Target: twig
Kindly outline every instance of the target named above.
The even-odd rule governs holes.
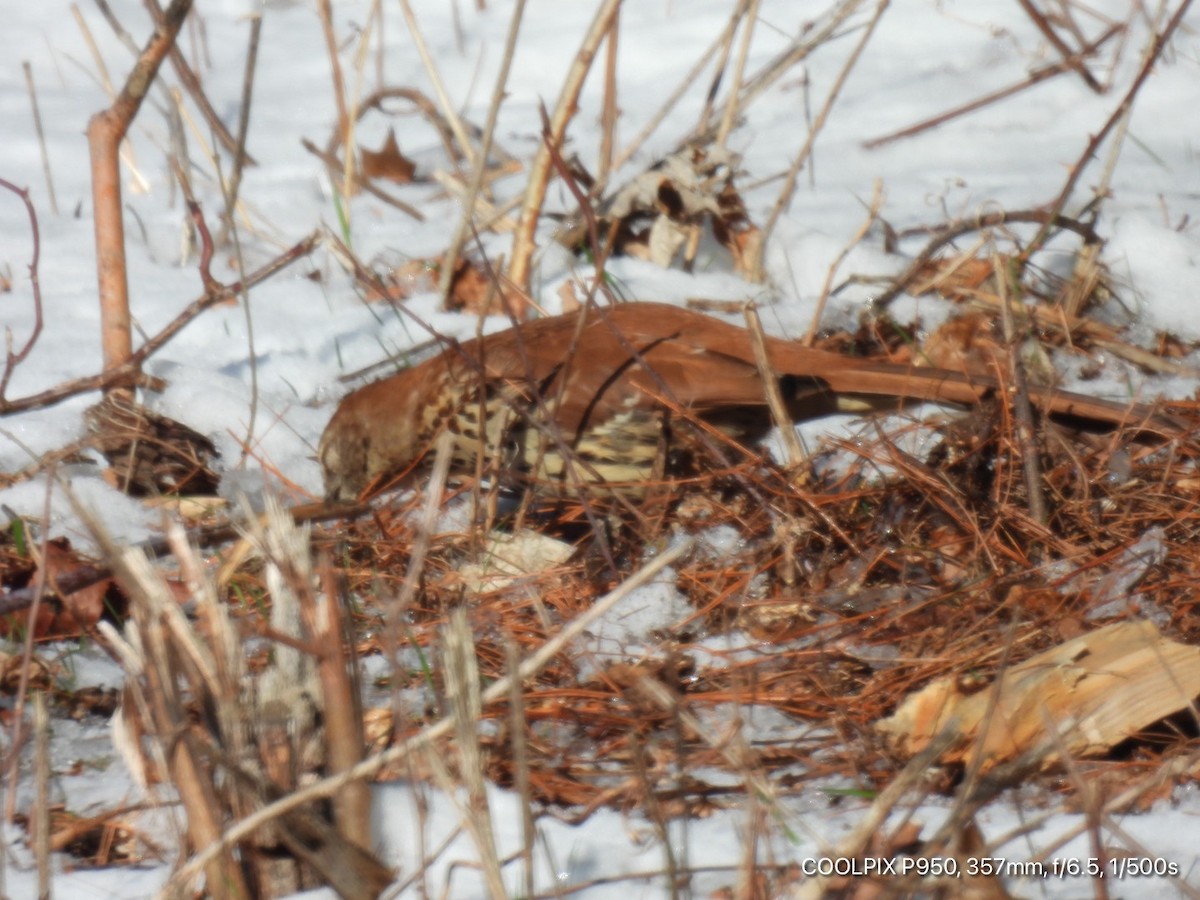
[[[39,393],[12,401],[0,399],[0,416],[53,404],[82,393],[136,380],[143,362],[167,343],[202,312],[237,295],[244,288],[261,282],[297,260],[311,253],[320,241],[319,231],[314,233],[240,281],[212,294],[206,292],[190,304],[155,336],[148,340],[124,362],[99,374],[76,379]]]
[[[28,190],[19,188],[5,179],[0,178],[0,187],[17,194],[22,200],[29,216],[32,241],[32,254],[29,268],[31,288],[34,307],[34,325],[28,340],[19,352],[12,353],[12,336],[11,329],[6,329],[5,367],[3,375],[0,379],[0,413],[4,412],[6,390],[15,368],[25,360],[38,340],[43,327],[43,311],[40,290],[39,270],[40,248],[40,236],[36,212],[31,202]]]
[[[862,147],[872,150],[896,141],[914,136],[924,131],[934,128],[1012,96],[1066,71],[1072,70],[1072,61],[1090,56],[1113,36],[1124,30],[1122,25],[1113,25],[1095,41],[1069,59],[1050,64],[1035,70],[1021,81],[992,92],[918,123],[876,138],[864,141]]]
[[[964,234],[1004,224],[1031,223],[1042,224],[1044,230],[1050,227],[1057,227],[1077,233],[1087,244],[1104,242],[1091,226],[1077,220],[1049,212],[1043,209],[1028,210],[988,212],[970,220],[962,220],[948,223],[935,230],[932,238],[907,268],[883,294],[874,300],[875,305],[880,308],[887,306],[909,286],[927,266],[941,248]]]
[[[1155,64],[1192,4],[1192,0],[1183,0],[1163,30],[1154,36],[1139,72],[1116,108],[1103,125],[1089,140],[1083,152],[1075,164],[1069,168],[1069,174],[1059,195],[1049,207],[1050,215],[1056,219],[1065,207],[1088,164],[1093,158],[1097,150],[1117,124],[1124,119],[1136,96],[1152,72]],[[1043,245],[1049,234],[1052,221],[1047,221],[1021,255],[1026,260]]]
[[[1087,86],[1095,93],[1102,94],[1105,89],[1097,81],[1083,64],[1081,54],[1072,51],[1057,33],[1042,12],[1036,8],[1030,0],[1017,0],[1019,4],[1042,34],[1063,57],[1063,64],[1076,71]]]
[[[866,46],[890,0],[879,0],[874,13],[858,42],[847,59],[832,86],[808,133],[805,142],[789,170],[779,196],[762,230],[761,237],[756,246],[748,268],[756,282],[765,278],[764,266],[765,262],[764,251],[770,237],[781,216],[790,206],[799,172],[809,157],[816,139],[823,127],[849,75]]]
[[[171,62],[177,76],[218,141],[228,152],[236,154],[238,150],[238,145],[221,118],[207,98],[200,80],[185,58],[182,52],[173,42],[169,54]],[[157,0],[145,0],[147,8],[157,27],[161,28],[165,19],[163,11]],[[257,165],[257,161],[247,153],[244,158],[244,164]],[[102,0],[95,0],[99,4]]]

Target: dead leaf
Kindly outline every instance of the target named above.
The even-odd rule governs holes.
[[[54,587],[59,579],[80,569],[95,568],[95,562],[82,557],[74,551],[66,538],[56,538],[48,542],[43,563],[46,581],[46,591],[38,606],[36,619],[33,624],[33,637],[38,640],[77,637],[92,629],[110,605],[123,605],[124,598],[110,577],[87,587],[59,597]],[[0,635],[9,636],[30,626],[28,612],[22,611],[0,618]],[[31,576],[30,584],[36,576],[36,572]]]
[[[401,153],[395,134],[394,129],[390,129],[382,147],[377,152],[361,148],[361,173],[365,179],[383,179],[402,184],[413,183],[416,179],[416,164]]]

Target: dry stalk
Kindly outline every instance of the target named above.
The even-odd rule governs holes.
[[[173,42],[169,55],[176,74],[203,117],[210,131],[227,151],[232,154],[239,152],[237,142],[226,127],[222,118],[212,106],[204,92],[202,82],[188,63],[181,50]],[[146,0],[146,6],[157,27],[162,27],[165,17],[158,0]],[[256,164],[252,157],[246,156],[246,162],[252,165]],[[105,14],[111,23],[115,21],[109,12]]]
[[[149,702],[155,732],[160,736],[177,736],[166,750],[170,775],[187,815],[189,843],[193,849],[208,847],[220,839],[224,817],[203,760],[204,754],[190,726],[189,715],[179,688],[185,668],[178,659],[178,650],[191,651],[193,662],[209,655],[185,637],[190,626],[176,621],[172,628],[171,618],[183,616],[159,575],[153,570],[144,555],[136,551],[119,552],[113,545],[115,570],[123,585],[136,599],[131,603],[135,621],[146,656],[144,695]],[[206,879],[209,890],[222,897],[249,897],[250,893],[239,866],[229,851],[222,847],[221,853],[212,855],[205,863]],[[184,638],[183,647],[176,649],[174,640]],[[107,544],[110,539],[97,533],[97,538]]]
[[[785,446],[789,468],[798,471],[805,461],[806,456],[791,416],[787,412],[781,391],[779,375],[773,370],[768,354],[765,337],[757,310],[753,303],[747,303],[743,310],[748,329],[751,334],[756,364],[766,393],[766,397],[774,426],[779,430]]]
[[[247,56],[244,68],[243,83],[234,156],[230,176],[224,183],[225,207],[221,231],[217,239],[217,245],[224,245],[229,231],[234,228],[233,213],[238,204],[242,176],[247,160],[246,147],[254,80],[257,68],[256,64],[262,25],[261,13],[251,17]],[[239,274],[243,271],[239,252]]]
[[[604,0],[591,24],[565,80],[551,119],[549,135],[540,147],[530,171],[528,185],[514,241],[507,277],[522,293],[528,293],[533,256],[536,246],[535,235],[547,191],[552,166],[551,147],[561,148],[567,127],[577,108],[579,95],[600,43],[608,31],[622,0]]]
[[[601,120],[601,141],[596,171],[596,182],[601,185],[606,184],[613,168],[616,136],[616,125],[619,114],[617,74],[620,24],[620,10],[612,20],[606,40],[605,73]]]
[[[746,65],[757,19],[760,0],[749,0],[742,37],[724,112],[716,136],[716,145],[723,148],[729,135],[732,131],[738,115],[740,92],[742,88]],[[741,7],[746,7],[744,2]]]
[[[464,608],[460,606],[451,612],[449,622],[442,632],[443,656],[447,698],[455,724],[455,747],[457,751],[458,774],[466,788],[468,808],[462,822],[475,842],[489,891],[494,898],[503,898],[507,896],[496,848],[494,830],[487,797],[483,754],[479,743],[478,726],[482,710],[475,644]],[[454,792],[452,788],[446,792],[453,797]]]
[[[467,237],[476,209],[476,204],[486,173],[500,107],[505,95],[507,81],[524,12],[525,0],[517,0],[510,21],[499,73],[496,80],[478,152],[474,159],[470,182],[463,200],[463,212],[443,259],[438,286],[438,291],[442,304],[446,304],[452,283],[458,258]],[[470,160],[469,147],[466,151]]]
[[[38,897],[51,898],[50,795],[50,721],[44,692],[39,690],[33,696],[35,748],[35,793],[34,808],[31,815],[33,836],[32,842],[37,868]],[[11,782],[10,794],[15,794],[15,782]]]
[[[1013,305],[1009,302],[1010,277],[1001,255],[993,253],[994,273],[1000,295],[1004,336],[1009,353],[1012,385],[1011,395],[1017,441],[1013,448],[1020,456],[1027,494],[1030,515],[1038,525],[1045,526],[1048,519],[1046,502],[1042,486],[1042,474],[1032,408],[1025,369],[1020,349],[1027,332],[1024,323],[1019,333],[1014,320]]]
[[[230,826],[218,841],[198,853],[175,873],[167,889],[181,891],[214,859],[227,848],[242,840],[267,823],[318,798],[332,795],[351,782],[372,777],[386,767],[403,761],[414,751],[449,735],[454,729],[454,717],[444,717],[398,745],[365,760],[347,772],[326,778],[271,803],[239,822]],[[523,662],[517,672],[497,679],[481,694],[480,701],[485,705],[504,698],[510,690],[513,678],[524,681],[539,672],[574,639],[634,590],[644,585],[690,550],[690,539],[677,543],[628,578],[616,589],[596,602],[589,610],[567,624],[559,633]]]
[[[804,31],[797,41],[764,66],[762,70],[745,83],[738,106],[743,110],[787,73],[791,68],[804,60],[827,41],[834,37],[838,30],[857,10],[866,0],[839,0],[838,4],[819,25]],[[710,123],[704,121],[681,142],[681,146],[692,143],[706,143],[712,139],[716,129]]]
[[[443,115],[454,135],[461,152],[468,163],[476,163],[477,151],[473,148],[463,122],[450,98],[438,71],[436,64],[425,42],[409,0],[400,0],[402,11],[411,36],[433,88]],[[486,153],[478,153],[485,160],[480,164],[486,167]],[[519,15],[515,20],[519,23]],[[514,26],[510,24],[510,32]]]
[[[353,172],[353,147],[346,143],[349,130],[349,116],[346,104],[346,90],[339,57],[334,26],[331,0],[317,0],[317,9],[330,62],[334,96],[338,117],[336,132],[339,140],[343,145],[347,173]]]
[[[890,0],[879,0],[872,16],[836,78],[808,133],[805,141],[788,172],[778,198],[762,230],[761,238],[755,246],[748,268],[753,274],[754,280],[761,281],[765,279],[764,258],[765,247],[781,216],[790,206],[800,171],[809,159],[817,137],[821,132],[835,104],[848,77],[868,43]]]
[[[74,19],[91,54],[99,82],[105,93],[110,98],[115,98],[116,92],[102,55],[91,31],[77,4],[72,3],[70,8]],[[132,50],[135,57],[139,54],[135,45]]]
[[[533,815],[533,800],[530,782],[529,750],[523,686],[521,680],[515,676],[520,667],[520,650],[510,636],[505,642],[506,672],[510,675],[509,706],[509,722],[514,780],[514,788],[521,799],[522,817],[522,855],[524,870],[525,895],[532,898],[535,894],[535,878],[534,857],[536,830]]]
[[[49,158],[46,146],[44,132],[30,63],[26,60],[22,64],[39,146],[39,150],[44,174],[51,211],[55,216],[59,213]]]
[[[709,104],[712,99],[712,92],[716,90],[724,67],[724,59],[747,0],[739,0],[739,5],[721,32],[699,57],[693,66],[654,114],[650,118],[639,132],[612,162],[612,170],[618,169],[628,161],[654,132],[688,89],[694,86],[700,73],[720,48],[724,48],[724,53],[718,65],[717,72],[709,98]],[[605,182],[597,181],[597,192],[604,190]],[[701,119],[702,127],[707,127],[707,111]]]
[[[305,625],[321,653],[318,659],[318,674],[323,701],[329,771],[334,774],[350,770],[363,759],[364,745],[361,687],[358,681],[358,667],[353,641],[349,640],[351,627],[347,618],[331,560],[323,556],[319,566],[325,598],[319,600],[310,594],[303,597]],[[335,823],[342,834],[363,849],[371,849],[370,814],[371,797],[368,786],[361,781],[346,785],[334,798]]]
[[[862,241],[879,217],[883,200],[882,180],[876,179],[866,219],[851,239],[841,250],[828,269],[816,307],[810,327],[802,341],[802,345],[810,347],[814,344],[828,299],[831,293],[833,281],[839,268],[854,247]]]
[[[33,647],[38,608],[48,589],[46,567],[50,530],[46,527],[39,546],[30,545],[31,552],[37,565],[33,587],[33,595],[24,636],[16,699],[13,717],[14,725],[10,741],[9,756],[6,760],[8,790],[5,798],[4,821],[10,825],[15,814],[17,776],[19,771],[21,753],[26,739],[24,710],[33,663]],[[48,524],[51,520],[51,493],[54,480],[49,478],[44,497],[42,521]]]

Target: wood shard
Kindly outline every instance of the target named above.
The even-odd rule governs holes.
[[[1063,750],[1074,756],[1098,756],[1155,722],[1189,707],[1200,694],[1200,649],[1164,638],[1152,622],[1142,621],[1115,624],[1071,640],[1009,668],[990,687],[970,695],[961,694],[953,678],[939,680],[910,696],[892,716],[876,725],[903,753],[917,754],[948,728],[954,739],[941,761],[980,765],[984,771],[1030,751],[1048,751],[1044,763],[1052,764]]]

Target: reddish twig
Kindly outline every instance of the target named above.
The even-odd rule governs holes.
[[[39,273],[40,245],[40,237],[36,212],[31,202],[28,190],[19,188],[7,180],[0,178],[0,186],[18,195],[24,203],[29,216],[33,245],[32,256],[29,268],[35,315],[34,327],[28,340],[22,349],[14,354],[11,348],[12,341],[11,330],[6,329],[6,357],[4,373],[0,380],[0,409],[3,409],[5,395],[8,384],[17,365],[24,361],[38,340],[43,326],[43,314],[40,291]]]
[[[1098,149],[1114,128],[1128,113],[1138,92],[1149,77],[1167,44],[1192,4],[1192,0],[1183,0],[1162,31],[1156,34],[1137,75],[1118,105],[1103,126],[1091,137],[1076,164],[1070,167],[1068,177],[1059,195],[1049,207],[1051,218],[1057,219],[1066,205],[1084,171]],[[1050,231],[1052,222],[1047,220],[1021,256],[1026,260],[1044,243]]]
[[[1012,96],[1066,71],[1074,70],[1077,63],[1091,55],[1112,37],[1124,29],[1122,25],[1113,25],[1095,41],[1067,59],[1036,69],[1024,79],[918,123],[888,134],[863,142],[863,148],[872,150],[892,142],[911,137]]]
[[[1053,227],[1071,231],[1077,234],[1088,244],[1102,244],[1102,240],[1091,226],[1074,219],[1041,210],[1006,211],[993,212],[968,220],[960,220],[948,223],[934,231],[934,235],[926,246],[914,259],[902,275],[897,278],[890,288],[873,302],[882,309],[903,292],[925,268],[941,248],[964,234],[1001,225],[1019,223],[1034,223],[1042,225],[1044,232]]]
[[[1042,12],[1035,7],[1031,0],[1016,0],[1047,40],[1063,56],[1063,64],[1078,73],[1089,89],[1098,94],[1104,93],[1104,88],[1083,64],[1083,54],[1074,52],[1058,34]]]
[[[238,296],[243,290],[260,282],[313,251],[319,242],[319,233],[313,233],[281,255],[239,281],[214,293],[206,293],[194,301],[156,335],[146,342],[123,363],[99,374],[76,379],[39,393],[13,401],[0,400],[0,415],[48,406],[82,393],[136,380],[143,362],[172,339],[198,315],[213,306]]]

